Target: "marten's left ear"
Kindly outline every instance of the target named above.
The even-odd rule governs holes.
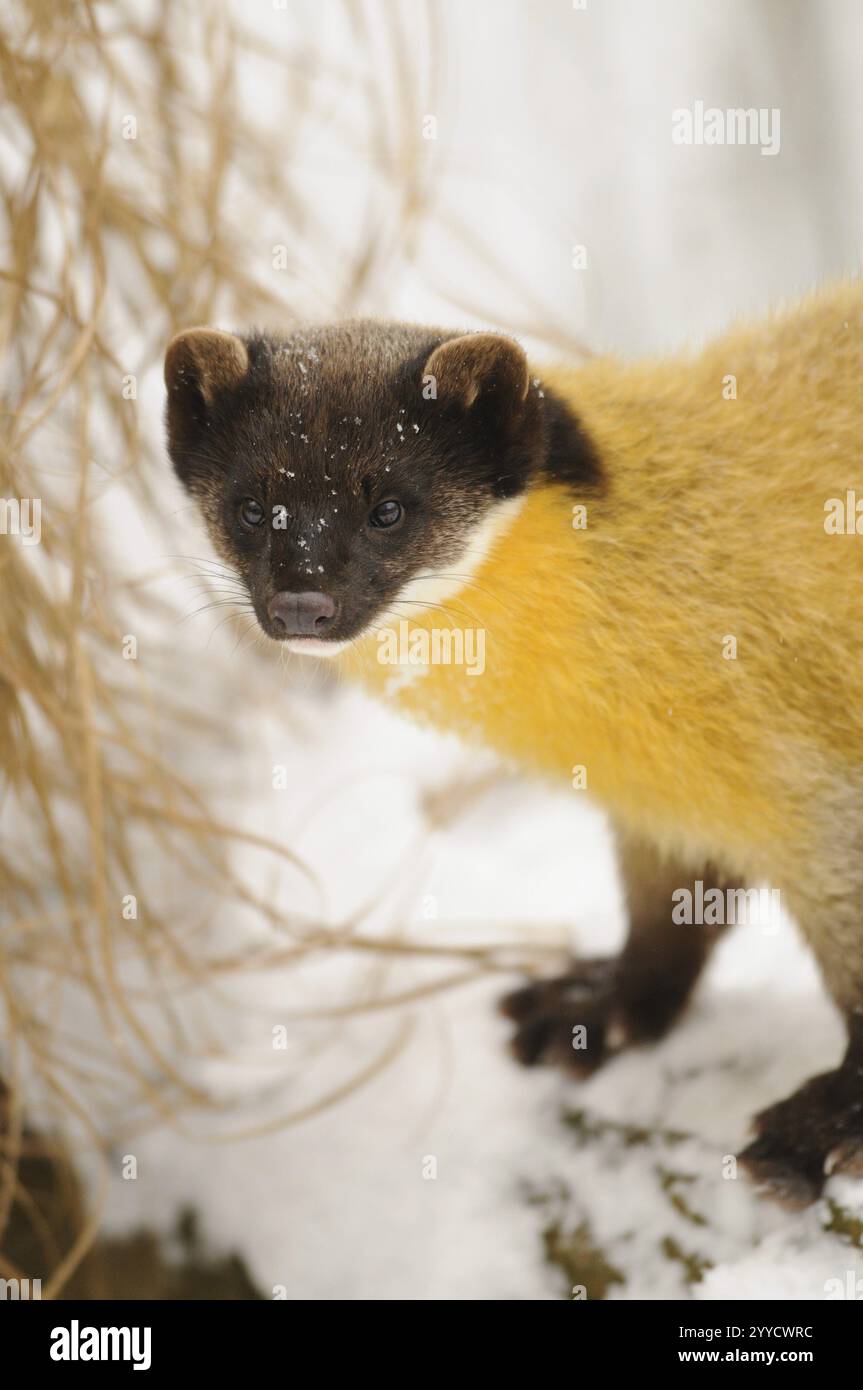
[[[196,328],[182,331],[171,340],[165,355],[164,374],[167,391],[167,421],[170,447],[181,448],[204,422],[208,409],[219,394],[238,385],[246,376],[249,365],[248,354],[243,340],[228,332],[206,328]]]
[[[459,406],[465,410],[480,412],[485,418],[493,418],[502,426],[520,424],[528,396],[530,382],[528,364],[524,351],[514,340],[501,335],[480,332],[466,335],[444,342],[432,352],[423,369],[424,382],[433,377],[437,400]]]

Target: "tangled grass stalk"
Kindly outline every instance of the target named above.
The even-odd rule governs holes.
[[[0,431],[0,1278],[22,1275],[2,1233],[22,1221],[44,1251],[48,1296],[61,1291],[98,1230],[95,1214],[57,1228],[28,1187],[22,1164],[52,1156],[70,1184],[65,1154],[106,1148],[113,1115],[125,1136],[156,1116],[177,1126],[217,1105],[189,1063],[219,1051],[211,1031],[176,1007],[184,992],[219,987],[234,975],[296,964],[316,951],[350,951],[381,966],[356,1009],[398,1007],[499,965],[495,947],[433,947],[365,933],[360,916],[334,930],[306,917],[284,915],[233,872],[233,850],[246,843],[304,871],[288,847],[226,823],[194,770],[229,758],[238,673],[218,669],[219,694],[204,706],[186,697],[175,676],[176,613],[128,562],[127,526],[148,524],[159,531],[162,554],[177,552],[179,527],[165,512],[158,363],[171,333],[196,322],[287,322],[295,317],[351,313],[382,301],[394,265],[410,261],[429,203],[432,171],[421,115],[434,105],[438,43],[434,5],[378,7],[336,0],[327,11],[345,29],[340,61],[277,4],[255,31],[243,25],[242,9],[182,1],[9,0],[0,19],[0,74],[4,111],[0,153],[0,335],[4,368]],[[323,134],[330,152],[363,165],[348,213],[339,218],[308,190],[307,148],[319,149]],[[207,941],[205,904],[215,899],[270,926],[267,940],[226,950]],[[401,1044],[407,1025],[401,1017],[376,1058],[314,1100],[255,1125],[254,1133],[314,1113],[375,1073]],[[383,993],[384,965],[413,952],[460,968],[424,985]],[[66,1008],[69,994],[86,1001],[87,1031],[74,1031]],[[176,884],[182,884],[182,910],[170,905]]]

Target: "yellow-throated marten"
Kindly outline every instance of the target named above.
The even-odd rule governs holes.
[[[191,329],[172,340],[166,358],[168,448],[179,478],[198,502],[219,555],[241,576],[264,632],[297,650],[342,653],[339,660],[412,716],[486,744],[563,784],[575,768],[616,824],[630,915],[629,939],[619,959],[574,962],[567,977],[521,988],[503,1003],[517,1025],[515,1048],[525,1063],[556,1059],[579,1071],[596,1068],[615,1046],[659,1037],[679,1014],[721,928],[721,912],[699,924],[679,921],[680,889],[701,881],[701,894],[769,883],[801,925],[849,1030],[842,1064],[761,1114],[743,1161],[767,1190],[791,1206],[812,1200],[830,1172],[863,1173],[863,532],[863,281],[839,285],[756,325],[734,329],[700,354],[629,364],[606,358],[535,373],[509,337],[364,321],[274,335]],[[413,652],[467,627],[485,635],[484,660],[474,679],[444,654],[395,681],[381,642],[406,625]],[[586,1048],[572,1047],[575,1025],[586,1025]]]

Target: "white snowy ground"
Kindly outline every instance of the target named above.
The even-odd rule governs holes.
[[[396,1060],[364,1088],[305,1123],[254,1141],[201,1148],[167,1131],[134,1141],[140,1176],[111,1189],[110,1224],[170,1226],[180,1203],[196,1203],[212,1240],[241,1250],[260,1288],[308,1298],[558,1298],[583,1281],[590,1296],[630,1297],[824,1297],[825,1281],[860,1269],[856,1245],[828,1231],[828,1205],[793,1217],[758,1202],[744,1181],[723,1178],[723,1159],[744,1141],[747,1117],[838,1057],[841,1031],[792,928],[787,923],[776,937],[741,929],[723,945],[685,1021],[661,1047],[623,1056],[581,1088],[549,1072],[520,1072],[505,1051],[506,1027],[491,1007],[501,985],[487,978],[418,1005],[414,1031]],[[859,236],[860,10],[853,0],[818,5],[606,0],[579,12],[564,0],[480,0],[469,6],[441,3],[446,41],[439,119],[437,206],[415,267],[392,266],[390,298],[368,310],[575,337],[595,348],[642,351],[699,338],[724,321],[858,265]],[[618,892],[601,823],[582,805],[512,781],[489,791],[429,841],[419,809],[423,789],[441,784],[462,760],[449,746],[401,727],[348,692],[281,704],[269,689],[245,723],[244,788],[231,813],[305,853],[328,883],[330,921],[391,886],[379,923],[410,920],[429,940],[472,918],[498,936],[507,923],[570,924],[581,949],[604,950],[621,934]],[[344,1077],[390,1040],[399,1016],[379,1013],[354,1021],[307,1066],[271,1047],[271,1024],[306,1003],[350,989],[349,966],[336,960],[312,971],[259,980],[251,994],[261,1017],[235,1010],[224,1019],[222,1037],[245,1060],[235,1069],[215,1066],[207,1079],[230,1095],[247,1094],[276,1067],[288,1108]],[[699,99],[722,106],[782,107],[782,152],[768,159],[754,149],[680,149],[669,138],[671,110]],[[309,149],[309,184],[351,231],[347,191],[362,174],[361,162],[320,161]],[[481,246],[473,258],[447,237],[455,215]],[[828,1194],[863,1213],[862,1189],[831,1183]],[[273,762],[288,766],[290,791],[269,792]],[[286,879],[273,889],[286,904],[297,903],[301,885]],[[314,3],[303,23],[321,27],[335,9]],[[588,245],[588,272],[572,272],[571,247]],[[248,249],[259,256],[279,237],[268,228]],[[483,254],[490,236],[503,273],[496,276]],[[201,637],[197,670],[215,658]],[[310,1031],[289,1023],[290,1048]]]
[[[215,1247],[239,1250],[264,1294],[282,1285],[291,1299],[537,1299],[567,1297],[578,1282],[590,1297],[824,1298],[826,1280],[863,1274],[860,1249],[824,1228],[833,1215],[827,1202],[802,1215],[788,1215],[755,1198],[745,1178],[723,1177],[724,1161],[744,1140],[748,1116],[838,1057],[841,1031],[790,922],[773,935],[742,927],[723,945],[689,1013],[662,1045],[623,1055],[582,1086],[546,1070],[523,1071],[507,1057],[507,1026],[492,1007],[508,976],[449,991],[411,1010],[415,1028],[399,1056],[365,1087],[316,1117],[268,1137],[205,1147],[162,1131],[133,1141],[139,1178],[112,1183],[107,1226],[123,1230],[140,1222],[168,1231],[181,1205],[194,1204]],[[391,885],[379,921],[410,921],[423,940],[463,939],[489,922],[500,937],[507,924],[533,922],[553,940],[568,919],[575,945],[590,952],[613,948],[622,932],[618,890],[603,825],[572,793],[572,801],[509,779],[480,796],[429,844],[419,797],[477,761],[445,741],[414,731],[351,692],[291,698],[293,735],[273,716],[258,726],[249,758],[245,824],[284,838],[326,879],[332,922]],[[329,961],[302,974],[270,975],[242,992],[259,1014],[226,1013],[219,1035],[239,1059],[202,1072],[215,1090],[238,1101],[280,1074],[285,1109],[325,1090],[383,1047],[400,1015],[375,1013],[326,1045],[308,1071],[292,1052],[273,1051],[271,1026],[283,1019],[292,1037],[291,1011],[354,989],[349,969]],[[863,1186],[836,1182],[827,1195],[863,1218]],[[304,901],[300,883],[288,874],[274,892],[287,907]],[[289,791],[262,792],[274,762],[287,766]]]

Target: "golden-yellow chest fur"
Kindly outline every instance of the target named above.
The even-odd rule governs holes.
[[[372,635],[342,659],[346,673],[355,673],[414,717],[487,745],[567,786],[583,767],[587,789],[621,821],[674,852],[720,861],[739,873],[787,882],[822,842],[827,856],[844,852],[844,810],[863,805],[863,534],[829,534],[824,505],[854,490],[863,505],[863,289],[855,282],[840,285],[756,326],[737,328],[699,354],[633,364],[607,359],[538,373],[575,410],[602,461],[603,488],[580,497],[560,486],[535,486],[475,574],[443,608],[405,612],[411,628],[469,627],[486,632],[483,674],[444,664],[402,669],[379,663],[380,639]]]

